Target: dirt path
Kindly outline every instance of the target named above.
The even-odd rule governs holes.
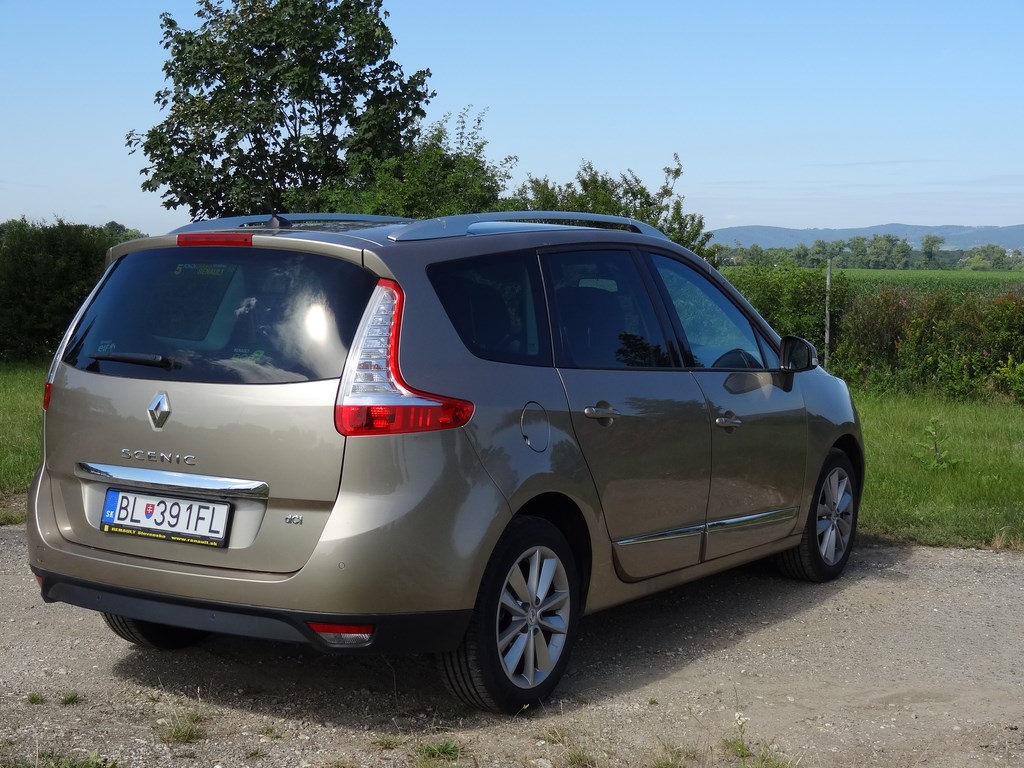
[[[429,658],[327,658],[294,646],[215,638],[188,652],[158,655],[137,651],[108,632],[98,614],[68,606],[43,604],[25,562],[24,528],[0,528],[0,767],[46,749],[99,751],[123,768],[162,766],[309,766],[316,768],[458,764],[462,766],[740,766],[741,761],[723,740],[740,738],[736,712],[744,714],[743,739],[754,755],[771,756],[770,766],[1024,766],[1024,554],[917,548],[861,548],[843,579],[828,585],[809,585],[780,578],[768,565],[751,566],[585,619],[570,673],[547,707],[512,718],[480,714],[455,705],[440,687]],[[422,757],[430,749],[449,755],[454,744],[462,750],[456,764]],[[174,740],[194,718],[202,735],[192,744]],[[29,704],[30,693],[46,700]]]

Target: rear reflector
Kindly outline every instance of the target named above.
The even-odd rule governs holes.
[[[44,411],[48,410],[51,398],[52,388],[52,383],[48,381],[44,384],[43,407]]]
[[[374,625],[352,625],[309,622],[310,628],[320,636],[327,643],[334,646],[355,645],[362,645],[368,643],[372,638],[375,629]]]
[[[252,246],[252,234],[246,233],[212,233],[197,232],[177,234],[177,245],[182,247],[191,246]]]

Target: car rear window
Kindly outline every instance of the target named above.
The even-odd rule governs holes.
[[[62,361],[83,370],[124,377],[219,383],[281,383],[338,377],[367,301],[377,278],[358,265],[330,257],[271,249],[210,247],[190,249],[172,248],[133,252],[115,263],[70,338]]]

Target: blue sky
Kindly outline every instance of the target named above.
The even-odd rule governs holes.
[[[479,0],[384,0],[397,44],[393,57],[409,72],[428,67],[436,97],[428,108],[428,123],[465,108],[486,111],[483,131],[492,160],[515,154],[517,181],[530,173],[562,183],[572,178],[583,159],[614,175],[631,167],[653,188],[661,183],[662,169],[678,151],[685,171],[677,189],[711,229],[752,224],[792,227],[853,227],[896,222],[911,224],[1007,225],[1024,223],[1024,3],[1019,0],[861,0],[857,2],[713,0],[562,0],[498,2]],[[142,157],[128,155],[123,139],[129,129],[145,130],[162,120],[152,96],[163,84],[158,13],[167,10],[181,23],[192,20],[193,0],[0,0],[0,221],[15,217],[97,224],[112,220],[155,234],[187,222],[187,210],[163,210],[158,195],[140,191]]]

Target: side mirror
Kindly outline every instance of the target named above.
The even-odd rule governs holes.
[[[794,336],[786,336],[781,339],[780,360],[780,367],[785,372],[798,372],[810,370],[818,366],[817,352],[813,344],[800,337]]]

